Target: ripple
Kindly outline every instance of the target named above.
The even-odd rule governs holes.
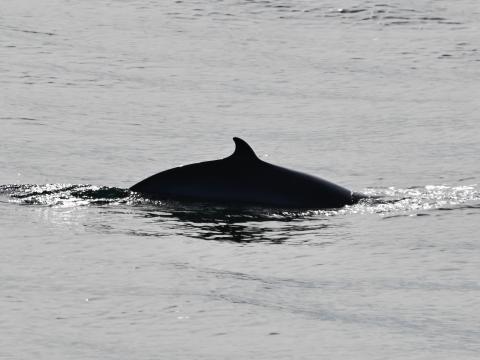
[[[145,205],[143,216],[156,218],[168,215],[192,223],[210,223],[219,220],[226,220],[230,222],[243,223],[251,221],[291,221],[321,215],[328,217],[338,215],[361,214],[378,214],[388,216],[392,216],[400,212],[411,212],[418,216],[427,216],[421,211],[430,210],[476,209],[479,205],[471,203],[480,200],[480,192],[476,185],[465,185],[459,186],[437,185],[413,186],[406,188],[387,187],[383,188],[369,188],[362,190],[366,197],[356,204],[337,209],[317,210],[289,210],[251,206],[237,206],[217,205],[205,203],[187,203],[175,201],[160,201],[143,198],[138,194],[127,189],[106,186],[63,184],[11,184],[9,185],[0,185],[0,195],[8,196],[9,202],[27,205],[60,206],[105,205],[125,204],[134,206]]]
[[[100,233],[119,233],[140,237],[155,237],[160,238],[174,234],[195,239],[248,244],[253,243],[304,245],[326,247],[334,245],[336,241],[344,241],[352,238],[344,226],[352,216],[363,215],[376,215],[384,219],[413,218],[437,216],[433,211],[447,212],[464,211],[462,215],[478,214],[480,207],[480,194],[476,185],[463,186],[430,185],[405,188],[388,187],[384,188],[368,188],[363,191],[368,196],[357,204],[337,209],[321,210],[297,211],[246,206],[231,206],[202,203],[187,203],[175,201],[162,201],[145,199],[127,189],[103,186],[64,184],[13,184],[0,186],[0,200],[4,203],[55,208],[64,208],[101,207],[102,214],[118,219],[119,223],[113,227],[94,221],[84,226]],[[140,222],[140,227],[131,227],[132,223]],[[122,223],[131,224],[125,227]]]
[[[32,185],[31,184],[13,184],[9,185],[0,185],[0,194],[9,196],[10,202],[25,205],[62,206],[75,206],[97,204],[111,204],[132,202],[136,197],[128,190],[113,187],[86,185],[58,184]]]
[[[8,30],[18,32],[30,34],[37,34],[42,35],[53,36],[57,35],[56,33],[48,31],[43,31],[26,29],[9,26],[3,26],[1,27],[5,30]]]

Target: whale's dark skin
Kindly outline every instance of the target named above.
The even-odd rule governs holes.
[[[278,208],[318,209],[335,208],[353,204],[359,200],[362,196],[347,189],[317,177],[271,164],[259,159],[249,145],[240,138],[233,138],[236,148],[233,154],[223,159],[196,163],[166,170],[150,177],[132,186],[130,190],[137,192],[148,198],[159,199],[185,200],[233,205],[255,205]]]

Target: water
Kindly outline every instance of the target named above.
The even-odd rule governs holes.
[[[480,303],[479,188],[480,8],[476,1],[349,1],[339,2],[291,1],[208,1],[160,3],[152,1],[47,1],[40,4],[26,1],[4,2],[0,10],[0,166],[0,359],[77,359],[319,359],[477,359],[480,351]],[[240,209],[148,201],[127,190],[130,185],[156,172],[182,164],[225,157],[233,151],[232,136],[244,137],[263,160],[318,175],[347,187],[377,197],[337,210],[290,212],[272,209]]]

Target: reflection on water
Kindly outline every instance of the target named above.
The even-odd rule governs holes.
[[[112,234],[116,233],[137,236],[165,237],[180,236],[197,239],[244,243],[260,242],[274,244],[305,244],[319,246],[331,244],[333,239],[346,239],[350,238],[345,225],[353,215],[377,214],[386,219],[408,216],[424,216],[432,214],[427,211],[464,210],[475,212],[479,207],[480,194],[475,185],[467,186],[414,186],[404,189],[389,187],[363,190],[371,197],[361,201],[357,204],[338,209],[310,211],[287,211],[257,207],[241,207],[219,206],[210,204],[155,201],[142,198],[126,189],[81,185],[48,184],[50,185],[4,185],[0,187],[0,195],[9,202],[23,205],[40,206],[42,221],[72,226],[78,225],[95,232]]]
[[[217,207],[202,205],[192,205],[191,207],[171,208],[156,212],[151,209],[144,209],[136,214],[144,217],[152,222],[162,226],[168,226],[177,235],[206,240],[230,241],[238,243],[261,242],[276,244],[280,244],[295,238],[296,243],[312,242],[312,234],[319,236],[330,226],[328,219],[314,219],[310,216],[291,213],[278,213],[264,209],[248,209]]]

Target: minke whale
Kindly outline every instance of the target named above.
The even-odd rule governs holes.
[[[173,200],[218,203],[229,205],[249,205],[278,208],[318,209],[337,208],[356,203],[363,196],[345,188],[315,176],[268,163],[260,159],[246,142],[238,137],[234,137],[235,151],[228,157],[217,160],[201,162],[169,169],[149,177],[132,186],[131,190],[151,199],[166,200]]]

